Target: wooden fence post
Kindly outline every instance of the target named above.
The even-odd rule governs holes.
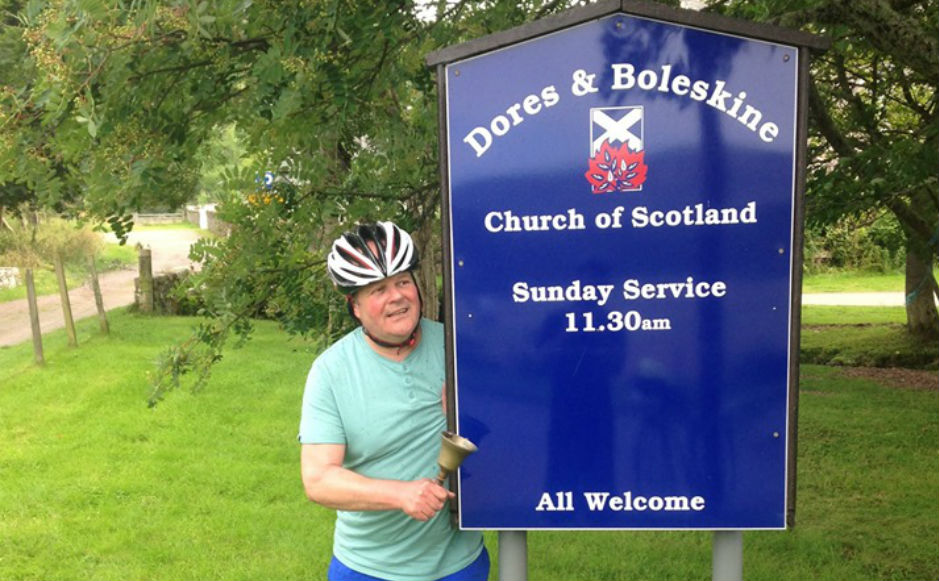
[[[34,352],[34,358],[38,366],[44,365],[44,360],[42,340],[42,335],[40,326],[38,306],[32,268],[25,268],[25,279],[26,285]]]
[[[54,266],[58,284],[65,325],[68,337],[68,344],[73,347],[77,347],[77,335],[71,310],[63,259],[61,255],[56,253],[54,260]]]
[[[140,312],[147,313],[152,313],[154,309],[154,293],[151,249],[147,248],[140,248],[139,253],[139,264],[138,287],[139,292],[138,305]]]
[[[100,330],[105,335],[109,335],[109,327],[106,312],[104,308],[102,295],[97,272],[94,255],[90,254],[88,258],[88,264],[91,277],[92,288],[94,295],[96,307],[99,319]]]

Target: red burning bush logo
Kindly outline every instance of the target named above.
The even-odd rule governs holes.
[[[643,109],[640,105],[633,107],[595,108],[590,110],[591,126],[591,157],[589,161],[589,168],[584,175],[591,186],[592,192],[597,194],[618,191],[640,191],[647,175],[647,167],[644,161],[643,136]]]

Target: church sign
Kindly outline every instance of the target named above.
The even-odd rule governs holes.
[[[445,281],[451,427],[480,448],[465,460],[458,477],[460,526],[483,529],[784,529],[791,504],[797,364],[805,98],[808,35],[645,4],[607,2],[430,55],[440,84],[442,177],[444,183]]]

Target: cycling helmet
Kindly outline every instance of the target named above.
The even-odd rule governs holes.
[[[340,291],[348,295],[367,285],[413,269],[418,265],[418,253],[409,234],[391,222],[386,221],[359,225],[354,230],[343,233],[334,243],[327,259],[327,269],[330,277]],[[374,250],[368,244],[373,242]]]

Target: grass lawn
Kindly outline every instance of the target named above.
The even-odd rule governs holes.
[[[906,323],[906,315],[905,308],[901,306],[867,307],[814,305],[803,305],[801,323],[806,326],[845,325],[901,325]]]
[[[192,319],[135,317],[120,310],[111,312],[112,336],[100,337],[94,319],[79,322],[79,349],[69,349],[63,331],[46,335],[46,368],[33,367],[30,342],[0,351],[0,579],[268,580],[323,579],[331,545],[333,513],[305,501],[300,481],[296,437],[301,389],[315,349],[262,322],[246,347],[228,352],[202,393],[174,392],[154,410],[146,407],[147,375],[157,354],[172,341],[189,335]],[[802,368],[800,409],[797,526],[787,531],[744,533],[744,576],[750,580],[821,579],[839,580],[932,579],[939,577],[939,391],[889,388],[866,380],[849,378],[836,368],[806,365]],[[533,579],[710,579],[712,535],[707,532],[529,532],[529,578]],[[487,532],[487,544],[497,564],[496,534]]]
[[[833,270],[829,271],[803,275],[803,293],[832,293],[836,292],[849,293],[878,292],[905,292],[905,275],[902,270],[886,273],[845,270]],[[939,279],[939,267],[933,270],[933,275]]]
[[[819,293],[842,292],[850,293],[871,292],[903,292],[905,287],[905,277],[902,271],[890,273],[881,273],[858,271],[848,271],[832,270],[834,271],[803,275],[803,293]]]
[[[934,343],[915,339],[908,334],[905,327],[906,315],[904,307],[803,306],[800,348],[802,361],[830,365],[882,367],[903,367],[921,369],[939,369],[939,352]]]
[[[138,318],[112,311],[111,337],[97,336],[92,320],[81,321],[79,349],[68,349],[62,331],[46,336],[46,368],[33,368],[29,343],[0,351],[0,468],[0,579],[301,579],[326,565],[333,514],[305,501],[299,477],[296,437],[298,398],[312,354],[302,344],[290,342],[266,324],[246,349],[233,351],[215,371],[212,388],[197,396],[181,391],[153,410],[146,407],[147,375],[159,351],[178,338],[188,336],[193,320]]]

